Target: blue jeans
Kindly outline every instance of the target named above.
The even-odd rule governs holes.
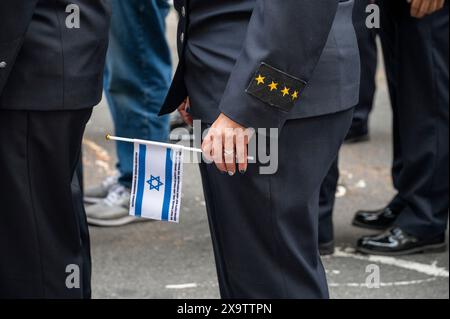
[[[107,57],[104,81],[105,92],[114,122],[116,134],[123,137],[145,139],[160,141],[167,141],[169,132],[169,118],[157,116],[169,88],[172,72],[170,50],[165,35],[165,19],[171,7],[166,0],[111,0],[113,10],[109,49]],[[117,143],[118,167],[120,175],[119,182],[127,187],[131,186],[133,167],[133,145],[129,143]]]

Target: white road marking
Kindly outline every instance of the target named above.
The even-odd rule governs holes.
[[[342,185],[338,185],[336,193],[336,197],[338,198],[342,198],[342,197],[346,196],[347,192],[347,191],[346,187]]]
[[[449,278],[449,271],[442,267],[438,267],[437,263],[427,264],[401,259],[393,257],[381,256],[377,256],[371,255],[369,256],[357,254],[348,250],[342,250],[341,248],[337,248],[334,257],[338,257],[351,258],[376,263],[393,266],[405,269],[416,271],[420,273],[435,277]]]
[[[195,283],[187,283],[185,284],[180,284],[166,285],[165,288],[168,289],[185,289],[196,288],[199,286]]]
[[[392,287],[405,286],[421,284],[436,281],[435,277],[432,278],[420,280],[403,281],[395,282],[385,282],[387,283],[382,282],[380,283],[380,287],[384,288],[385,287]],[[367,284],[365,283],[329,283],[329,287],[336,288],[340,287],[361,288],[368,288]]]
[[[326,270],[327,275],[328,274],[337,275],[341,274],[341,271],[339,270]]]
[[[358,188],[362,189],[367,188],[367,184],[365,180],[361,180],[357,182],[355,186],[357,188]]]
[[[386,265],[392,266],[413,271],[430,276],[432,278],[389,282],[380,282],[380,288],[399,287],[424,284],[436,281],[440,278],[449,278],[449,272],[445,268],[437,266],[437,261],[435,261],[431,264],[425,264],[393,257],[377,256],[369,256],[357,254],[353,248],[344,248],[337,247],[334,255],[325,257],[324,259],[347,258]],[[329,282],[328,284],[330,288],[340,288],[344,287],[351,288],[365,288],[369,289],[367,283],[350,282],[346,283]],[[199,286],[195,283],[189,283],[191,284],[171,285],[167,285],[165,289],[183,289],[196,288]],[[332,275],[335,276],[343,274],[340,270],[334,269],[327,269],[326,272],[328,276]],[[208,287],[217,287],[217,282],[203,283],[201,286]],[[205,234],[203,237],[209,236],[209,234]],[[192,238],[187,238],[185,239],[189,240]]]

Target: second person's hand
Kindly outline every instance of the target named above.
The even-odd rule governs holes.
[[[443,8],[444,4],[445,4],[445,0],[408,0],[409,3],[411,3],[411,16],[412,16],[416,18],[422,18],[435,12]]]
[[[189,112],[190,107],[190,103],[189,98],[188,96],[178,108],[178,111],[181,116],[183,120],[187,125],[192,126],[193,124],[193,119]]]

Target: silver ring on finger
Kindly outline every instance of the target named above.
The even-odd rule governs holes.
[[[224,155],[228,156],[233,155],[234,155],[234,150],[224,150]]]

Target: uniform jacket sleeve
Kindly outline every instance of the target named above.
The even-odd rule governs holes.
[[[6,83],[8,77],[23,43],[26,32],[31,21],[36,4],[39,0],[0,0],[0,63],[2,63],[0,69],[0,95],[1,95]]]
[[[245,42],[242,51],[232,72],[219,107],[221,112],[245,127],[262,128],[281,128],[292,108],[301,107],[301,94],[312,75],[327,41],[337,11],[339,0],[284,0],[280,1],[266,0],[258,0],[249,25]]]

